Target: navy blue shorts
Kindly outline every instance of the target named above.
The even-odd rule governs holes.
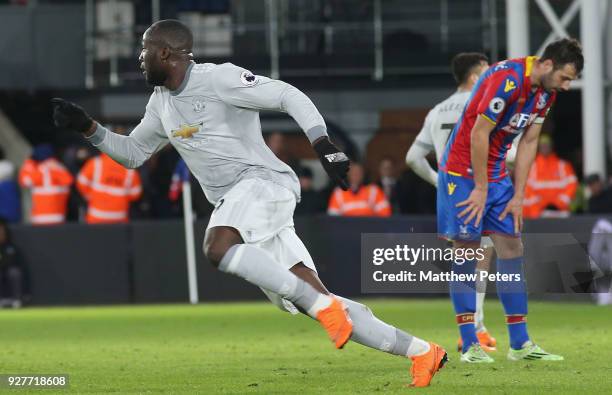
[[[489,182],[488,187],[487,199],[482,219],[477,227],[474,224],[476,217],[471,220],[468,224],[464,224],[464,220],[469,214],[459,219],[458,214],[466,208],[466,206],[456,207],[457,204],[467,199],[475,185],[473,179],[440,171],[438,175],[437,206],[437,220],[438,234],[445,239],[452,240],[478,241],[482,235],[497,233],[517,237],[521,235],[514,232],[514,225],[513,216],[509,213],[501,222],[498,218],[514,195],[514,189],[509,175],[497,182]]]

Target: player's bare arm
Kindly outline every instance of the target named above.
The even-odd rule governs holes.
[[[415,142],[410,148],[406,156],[406,164],[420,177],[428,182],[435,187],[437,187],[437,173],[431,166],[426,158],[426,157],[432,151],[417,145]]]
[[[431,140],[434,114],[432,109],[427,115],[422,129],[417,136],[406,155],[406,163],[417,175],[431,184],[435,187],[437,187],[437,173],[431,166],[426,158],[434,149],[433,142]]]
[[[478,226],[482,218],[487,197],[488,180],[487,173],[487,161],[489,149],[489,136],[496,125],[481,115],[477,119],[471,133],[471,159],[475,186],[469,197],[465,200],[457,204],[457,207],[467,206],[464,210],[459,213],[460,218],[467,216],[464,221],[465,225],[475,218],[475,226]]]
[[[499,218],[502,221],[508,213],[513,214],[515,232],[517,233],[523,230],[523,220],[522,216],[524,192],[529,171],[532,165],[536,155],[538,138],[542,128],[542,124],[536,123],[529,127],[519,142],[517,150],[515,165],[515,192],[513,197],[509,202]]]

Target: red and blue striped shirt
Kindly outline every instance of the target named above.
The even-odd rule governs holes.
[[[532,66],[537,57],[510,59],[492,65],[480,78],[475,86],[459,120],[449,138],[439,168],[443,171],[468,177],[473,177],[471,158],[471,132],[479,114],[495,125],[489,137],[489,151],[487,165],[489,182],[498,181],[508,175],[505,160],[507,152],[515,138],[534,123],[542,123],[556,97],[556,92],[548,92],[541,87],[532,87],[530,78]]]

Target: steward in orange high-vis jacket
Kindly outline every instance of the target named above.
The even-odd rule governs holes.
[[[525,218],[538,218],[542,216],[568,216],[570,209],[570,204],[576,193],[577,187],[577,178],[570,163],[559,158],[552,150],[552,143],[550,137],[542,134],[538,147],[538,153],[530,171],[526,185],[523,206],[523,214]]]
[[[351,163],[348,174],[348,178],[350,186],[349,190],[345,191],[338,187],[335,188],[330,197],[328,208],[328,215],[349,216],[373,216],[386,217],[391,215],[391,207],[381,188],[375,184],[363,185],[364,174],[363,167],[357,163]]]
[[[130,203],[139,199],[142,193],[142,188],[139,174],[136,170],[124,168],[104,153],[87,161],[81,170],[77,178],[77,188],[88,203],[86,218],[86,223],[128,223]]]
[[[31,190],[32,208],[31,206],[30,220],[32,224],[41,225],[59,224],[65,222],[68,198],[73,181],[73,177],[63,164],[53,157],[53,149],[48,143],[35,147],[31,158],[26,160],[21,167],[18,177],[19,184],[23,187]]]

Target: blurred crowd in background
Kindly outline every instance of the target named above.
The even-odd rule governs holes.
[[[182,182],[188,180],[192,185],[193,210],[198,218],[206,218],[213,211],[213,206],[207,202],[198,184],[171,146],[164,148],[137,170],[127,170],[86,143],[75,143],[59,149],[49,144],[34,146],[31,157],[18,168],[4,158],[4,153],[0,151],[0,218],[9,223],[27,223],[46,225],[68,222],[97,223],[120,223],[135,219],[158,219],[182,217]],[[296,209],[296,215],[385,216],[407,214],[435,214],[435,188],[415,175],[406,165],[391,158],[383,158],[370,167],[370,172],[355,157],[349,173],[350,190],[344,191],[332,185],[316,160],[299,159],[291,156],[286,135],[282,133],[266,134],[267,145],[279,158],[290,165],[299,177],[302,191],[302,198]],[[610,179],[606,180],[597,175],[585,175],[580,183],[572,165],[555,154],[552,138],[544,134],[540,140],[537,158],[530,173],[525,198],[524,214],[526,218],[555,217],[566,217],[572,214],[612,212],[612,188]],[[115,124],[112,129],[121,133],[129,133],[129,128]]]

